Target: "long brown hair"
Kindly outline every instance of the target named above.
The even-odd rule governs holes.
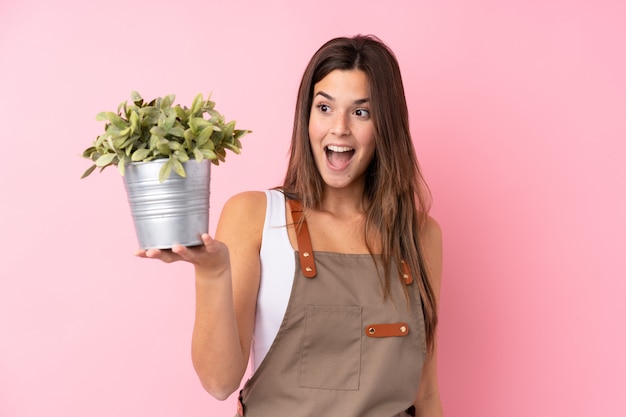
[[[394,53],[376,37],[359,35],[352,38],[343,37],[330,40],[315,53],[305,70],[299,89],[296,107],[288,168],[282,188],[290,198],[299,198],[305,207],[319,208],[322,200],[323,182],[314,162],[308,133],[314,85],[334,70],[361,70],[366,74],[369,82],[371,110],[375,128],[375,155],[368,169],[364,192],[368,202],[366,210],[365,238],[371,253],[371,239],[378,236],[382,239],[381,262],[384,270],[383,285],[385,297],[390,294],[392,259],[398,266],[397,276],[401,279],[400,260],[407,263],[419,288],[425,324],[427,345],[432,349],[437,321],[436,301],[428,275],[423,249],[420,243],[420,231],[426,221],[430,203],[430,193],[420,171],[409,129],[408,112],[400,70]]]

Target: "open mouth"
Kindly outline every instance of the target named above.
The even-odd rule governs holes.
[[[332,168],[339,169],[346,167],[356,152],[353,148],[345,146],[329,145],[325,147],[326,158],[329,164]]]

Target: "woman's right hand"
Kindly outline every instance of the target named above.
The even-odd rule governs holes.
[[[152,249],[145,250],[141,249],[136,251],[135,256],[142,258],[157,259],[163,262],[168,263],[179,261],[185,261],[191,263],[195,266],[197,271],[204,271],[212,275],[220,275],[226,271],[230,266],[230,259],[228,247],[222,242],[214,239],[208,234],[204,233],[201,237],[203,244],[198,246],[190,247],[186,247],[182,245],[175,245],[170,250]]]

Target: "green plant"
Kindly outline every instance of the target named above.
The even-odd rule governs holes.
[[[126,164],[132,162],[145,162],[156,159],[168,159],[161,169],[159,175],[160,183],[168,178],[172,170],[182,177],[186,176],[183,164],[192,158],[198,161],[206,159],[217,165],[225,160],[227,149],[239,155],[241,147],[240,138],[251,131],[235,129],[235,121],[225,122],[224,118],[215,108],[215,103],[208,99],[204,101],[201,93],[194,98],[191,108],[179,105],[173,106],[175,95],[169,95],[145,102],[137,92],[133,91],[131,95],[132,105],[124,101],[118,107],[117,112],[101,112],[96,116],[96,120],[107,121],[104,133],[97,137],[93,144],[83,152],[82,157],[92,160],[94,164],[85,171],[81,178],[85,178],[97,168],[101,171],[109,165],[117,165],[122,176]]]

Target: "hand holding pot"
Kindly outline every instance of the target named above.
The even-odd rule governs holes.
[[[151,249],[145,250],[141,249],[136,252],[134,256],[153,259],[158,259],[166,263],[181,261],[185,261],[193,264],[197,270],[201,270],[205,273],[214,276],[218,276],[225,272],[230,267],[230,260],[228,247],[223,243],[214,239],[209,235],[205,233],[201,237],[203,244],[199,246],[189,247],[178,245],[173,246],[171,250]]]

